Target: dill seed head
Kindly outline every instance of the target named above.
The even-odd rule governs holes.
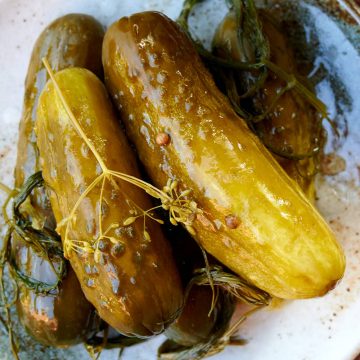
[[[144,230],[143,233],[144,239],[149,242],[151,241],[151,239],[150,235],[147,230]]]
[[[126,226],[130,225],[134,223],[136,219],[136,217],[130,217],[126,219],[123,223],[124,226]]]

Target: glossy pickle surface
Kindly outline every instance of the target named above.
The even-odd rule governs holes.
[[[198,214],[192,226],[196,233],[195,238],[207,251],[238,274],[272,295],[285,299],[308,298],[322,295],[334,287],[343,274],[345,265],[344,254],[327,224],[300,190],[287,175],[260,141],[248,128],[244,121],[235,114],[229,103],[216,87],[187,36],[175,23],[162,14],[154,12],[144,12],[120,19],[108,29],[104,39],[103,60],[106,84],[122,116],[128,135],[137,148],[140,158],[153,181],[160,188],[166,184],[168,178],[177,179],[184,189],[192,189],[191,199],[196,201],[203,214]],[[167,133],[171,140],[169,144],[161,146],[156,143],[158,133]],[[229,215],[238,220],[236,228],[227,227],[226,220]]]
[[[295,89],[289,89],[277,100],[276,104],[263,120],[252,125],[264,143],[268,145],[274,156],[287,173],[302,189],[311,202],[315,200],[315,194],[314,175],[316,171],[316,161],[320,153],[312,153],[312,149],[320,147],[323,135],[321,122],[318,114]],[[271,61],[289,74],[299,77],[295,56],[293,50],[288,44],[285,31],[272,15],[263,9],[258,11],[259,18],[264,36],[268,39]],[[246,52],[246,47],[251,48],[252,44],[244,45],[244,51],[240,47],[240,43],[245,44],[238,39],[247,35],[239,30],[234,11],[230,11],[218,27],[213,40],[213,51],[218,56],[235,61],[248,61],[250,56]],[[265,82],[251,99],[251,111],[261,114],[271,107],[276,96],[286,85],[278,75],[269,71]],[[251,72],[233,71],[232,75],[236,80],[242,94],[249,90],[249,83],[246,79],[252,77]],[[288,158],[276,154],[287,154]],[[295,158],[298,156],[303,157],[302,159]]]
[[[178,319],[165,331],[165,335],[170,339],[178,344],[185,346],[191,346],[201,342],[206,342],[214,329],[217,320],[223,306],[222,299],[218,299],[215,309],[210,313],[213,298],[212,295],[212,290],[210,286],[198,286],[196,285],[191,288],[184,307]]]
[[[101,186],[95,187],[80,204],[75,216],[71,222],[70,239],[94,242],[99,236],[100,224],[104,230],[118,224],[107,233],[116,240],[115,244],[107,239],[100,240],[101,257],[96,262],[92,253],[70,251],[68,255],[70,262],[76,273],[86,297],[95,307],[103,319],[121,333],[129,336],[148,337],[162,332],[175,317],[182,304],[182,287],[169,245],[163,235],[160,225],[150,219],[146,220],[146,227],[151,238],[150,242],[144,235],[142,218],[128,226],[122,226],[134,208],[147,210],[153,207],[150,198],[143,190],[118,178],[113,177],[106,181],[103,190],[102,215],[100,223],[99,216]],[[49,82],[41,95],[37,116],[37,141],[42,160],[43,176],[49,189],[51,202],[57,222],[63,222],[69,215],[81,194],[101,173],[101,169],[95,157],[73,126],[68,115],[55,91],[53,83]],[[109,169],[140,178],[135,157],[119,124],[104,86],[98,78],[90,72],[83,69],[75,68],[62,71],[54,75],[73,113],[84,132],[94,146]],[[57,229],[64,240],[66,224]],[[53,137],[57,133],[62,136]]]
[[[80,66],[90,69],[100,76],[102,75],[101,56],[101,48],[104,32],[102,26],[92,17],[81,14],[68,14],[57,19],[45,28],[35,43],[32,53],[25,83],[25,91],[22,116],[20,121],[17,159],[15,171],[15,187],[20,188],[29,176],[40,170],[39,159],[34,128],[39,96],[47,81],[47,74],[41,59],[47,57],[51,67],[55,71],[74,66]],[[32,336],[43,344],[53,346],[67,346],[82,342],[93,333],[96,324],[94,310],[83,294],[79,283],[71,267],[67,266],[67,275],[60,285],[57,293],[48,295],[38,294],[25,286],[21,285],[17,306],[18,314],[21,322]],[[26,274],[39,281],[54,283],[58,280],[49,262],[18,238],[18,234],[13,232],[12,248],[17,260],[17,266]],[[26,208],[28,218],[39,226],[54,229],[55,224],[51,207],[47,196],[42,189],[35,189],[30,196],[30,204]],[[52,258],[53,265],[57,268],[60,264],[58,259]]]

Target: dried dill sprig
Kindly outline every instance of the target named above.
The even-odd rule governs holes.
[[[263,141],[266,146],[275,154],[290,160],[300,160],[317,156],[323,147],[325,140],[321,120],[326,119],[331,125],[335,133],[337,133],[334,123],[329,117],[326,105],[320,100],[316,96],[311,90],[292,74],[290,74],[270,60],[270,47],[267,39],[262,32],[262,26],[253,0],[226,0],[228,5],[235,15],[238,45],[242,51],[243,61],[236,61],[230,58],[223,58],[215,55],[204,48],[200,41],[194,40],[198,52],[209,65],[212,71],[220,81],[221,86],[231,102],[235,111],[246,120],[249,126]],[[320,126],[319,131],[313,134],[314,139],[319,139],[307,153],[295,153],[286,149],[280,149],[272,144],[266,143],[264,138],[257,132],[255,124],[264,120],[275,107],[281,97],[290,90],[294,91],[320,114],[319,120]],[[262,89],[269,73],[273,73],[286,84],[275,96],[269,107],[259,114],[255,114],[242,105],[243,100],[249,99]],[[191,37],[188,23],[189,17],[194,7],[206,0],[185,0],[178,22]],[[247,85],[244,91],[240,93],[235,79],[237,72],[248,72]]]
[[[189,29],[189,18],[192,11],[195,6],[206,1],[207,0],[185,0],[183,6],[182,10],[177,20],[180,26],[188,33],[189,37],[193,40],[200,55],[208,62],[222,68],[251,71],[249,70],[257,70],[265,68],[264,60],[269,57],[269,45],[261,30],[261,26],[258,20],[256,9],[253,1],[247,1],[227,0],[228,5],[236,11],[238,27],[243,26],[249,33],[249,38],[253,44],[257,44],[254,46],[256,57],[254,60],[244,61],[233,61],[230,59],[224,59],[213,54],[205,48],[199,40],[193,38]]]
[[[86,349],[93,360],[99,359],[103,350],[115,349],[119,349],[119,359],[125,349],[134,345],[137,345],[147,340],[134,337],[127,337],[120,334],[114,337],[109,337],[109,326],[107,323],[103,331],[103,335],[101,336],[97,334],[92,337],[86,341],[85,346]]]
[[[194,276],[190,282],[191,286],[196,285],[205,285],[222,288],[232,295],[238,300],[246,303],[250,305],[263,306],[269,305],[272,297],[266,292],[250,284],[236,275],[225,271],[219,266],[214,266],[209,269],[205,268],[199,269],[195,272]],[[210,276],[211,282],[209,279]]]
[[[223,350],[227,345],[244,345],[246,342],[235,335],[242,323],[253,313],[270,304],[271,296],[267,293],[257,288],[234,274],[227,272],[219,265],[214,266],[210,266],[207,253],[200,247],[204,256],[205,268],[196,269],[193,276],[186,287],[184,305],[185,306],[191,293],[193,286],[211,286],[213,297],[208,317],[215,311],[216,321],[212,330],[206,341],[201,341],[196,344],[190,346],[186,346],[179,344],[172,340],[168,339],[158,348],[158,359],[163,360],[179,360],[200,359],[217,354]],[[230,321],[234,313],[235,306],[238,301],[251,305],[251,309],[243,315],[230,327]]]
[[[238,338],[235,334],[242,323],[250,316],[254,313],[260,310],[264,306],[258,306],[248,311],[237,320],[231,327],[230,323],[234,310],[234,298],[232,294],[223,291],[223,296],[224,296],[221,316],[219,316],[212,333],[206,341],[190,346],[182,346],[171,340],[167,340],[158,348],[158,360],[197,360],[214,355],[224,350],[225,347],[229,345],[237,345],[237,346],[246,344],[246,341]]]
[[[9,195],[2,207],[3,216],[8,229],[3,241],[3,245],[0,251],[0,308],[2,308],[5,314],[5,319],[1,318],[1,322],[7,331],[12,352],[15,359],[18,359],[18,348],[13,329],[10,310],[17,300],[18,296],[18,286],[21,285],[38,294],[50,295],[55,294],[60,283],[66,274],[66,263],[63,255],[60,238],[55,232],[45,227],[39,228],[34,227],[33,221],[38,224],[36,211],[29,202],[29,197],[34,189],[43,186],[43,180],[40,171],[27,179],[22,188],[18,190],[12,190],[6,187],[2,183],[1,190],[5,191]],[[12,248],[12,240],[15,233],[16,235],[16,240],[24,242],[30,248],[41,257],[49,262],[57,279],[54,283],[47,283],[33,278],[20,269],[16,262],[15,255]],[[12,285],[5,287],[4,273],[7,266],[9,278],[8,283]],[[8,214],[8,207],[12,199],[12,213],[10,217]],[[53,263],[55,259],[59,265],[56,270]],[[13,298],[9,300],[6,294],[10,294]]]
[[[199,343],[189,347],[180,345],[171,340],[167,340],[158,348],[158,359],[165,360],[178,360],[199,359],[216,354],[216,353],[221,352],[230,341],[230,334],[227,334],[229,328],[229,324],[234,311],[234,306],[235,304],[232,295],[224,292],[222,295],[222,299],[221,316],[218,316],[212,333],[207,340],[207,341]],[[188,287],[187,294],[190,288]]]
[[[38,255],[49,263],[57,279],[54,283],[47,283],[36,279],[29,276],[18,267],[13,252],[9,249],[6,259],[10,267],[10,269],[17,282],[21,284],[30,290],[34,291],[38,294],[48,295],[54,293],[62,280],[66,274],[66,261],[63,255],[61,240],[58,234],[54,231],[45,227],[38,229],[34,227],[33,223],[36,219],[36,211],[29,202],[29,197],[34,189],[44,186],[41,172],[38,172],[28,178],[13,200],[12,211],[12,218],[8,223],[10,230],[10,235],[16,234],[18,239],[22,241],[34,251]],[[55,260],[59,264],[59,268],[55,269],[54,264]],[[11,249],[11,235],[8,242]]]

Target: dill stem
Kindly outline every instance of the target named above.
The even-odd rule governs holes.
[[[300,94],[302,94],[325,118],[327,115],[327,108],[325,104],[320,100],[308,89],[302,84],[292,75],[289,74],[280,67],[272,62],[268,60],[264,59],[263,61],[266,66],[272,71],[288,83],[295,81],[294,86]]]
[[[7,212],[7,208],[10,201],[15,195],[15,190],[13,191],[11,191],[7,198],[2,206],[2,214],[4,218],[6,224],[8,224],[10,223],[10,219]]]
[[[239,327],[248,317],[257,312],[265,306],[258,306],[248,311],[238,319],[234,325],[229,328],[223,336],[223,339],[228,339],[236,332]]]
[[[215,288],[213,278],[211,274],[210,264],[209,263],[208,259],[207,254],[203,248],[202,247],[200,248],[204,259],[205,264],[206,272],[209,282],[212,292],[212,301],[210,311],[209,310],[208,316],[210,316],[215,308]]]
[[[103,234],[102,223],[102,209],[103,197],[104,189],[106,178],[106,176],[103,176],[103,180],[102,181],[100,193],[99,206],[99,232],[100,238],[101,238]]]
[[[125,350],[125,347],[121,347],[119,350],[118,356],[118,360],[121,360],[122,358],[122,356]]]
[[[80,196],[72,209],[70,214],[68,218],[67,224],[65,232],[64,242],[66,243],[68,241],[69,225],[75,214],[80,204],[83,200],[91,191],[103,178],[105,175],[105,173],[103,173],[97,177],[87,188]],[[65,251],[66,250],[66,246],[64,246]]]
[[[109,173],[110,174],[120,179],[130,183],[142,189],[147,192],[152,191],[157,194],[155,195],[157,196],[151,195],[154,197],[166,199],[166,200],[171,201],[171,197],[166,194],[165,193],[154,186],[142,180],[130,175],[110,170]]]
[[[257,123],[262,121],[263,120],[269,115],[271,111],[273,111],[276,105],[280,99],[286,92],[290,90],[294,87],[296,86],[296,81],[291,81],[293,82],[288,82],[286,86],[281,89],[272,100],[271,104],[268,107],[261,115],[253,117],[252,119],[253,123]]]
[[[57,94],[59,97],[73,125],[76,129],[79,134],[83,139],[92,152],[95,157],[102,168],[103,172],[107,171],[107,168],[100,155],[97,151],[95,147],[90,140],[86,135],[82,129],[80,125],[76,119],[61,90],[56,80],[53,72],[46,58],[43,58],[42,60],[47,71],[52,81]]]
[[[4,192],[8,195],[10,196],[12,193],[12,189],[11,189],[6,185],[4,183],[0,182],[0,190]]]

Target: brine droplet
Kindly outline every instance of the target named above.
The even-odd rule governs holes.
[[[92,278],[87,278],[85,281],[86,286],[90,288],[94,288],[95,286],[95,280]]]
[[[108,248],[109,244],[108,240],[104,239],[100,240],[98,244],[98,248],[100,251],[104,251]]]
[[[111,249],[111,254],[113,257],[117,257],[121,256],[124,252],[125,251],[125,247],[124,244],[120,243],[116,243],[118,244],[113,245]]]
[[[134,261],[139,264],[139,262],[140,264],[142,260],[142,256],[140,252],[138,251],[137,250],[134,256]]]
[[[84,142],[81,146],[81,150],[80,150],[82,155],[84,158],[88,158],[89,154],[89,148]]]
[[[109,309],[109,302],[107,298],[107,297],[102,294],[100,296],[100,302],[99,302],[101,307],[104,308]]]
[[[112,290],[115,295],[117,295],[119,291],[120,284],[120,280],[118,278],[114,278],[112,279],[111,280]]]

